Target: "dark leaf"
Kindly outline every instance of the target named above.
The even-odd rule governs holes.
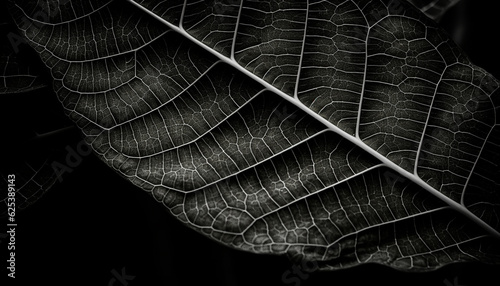
[[[180,220],[208,236],[233,247],[253,252],[283,254],[312,261],[320,269],[337,269],[372,262],[412,271],[431,270],[453,262],[468,261],[499,263],[499,239],[500,177],[499,159],[500,131],[498,127],[499,81],[473,64],[434,22],[406,2],[392,1],[330,1],[196,1],[128,1],[62,2],[60,6],[32,1],[16,1],[10,9],[20,28],[51,72],[54,87],[69,116],[76,122],[99,157],[124,177],[148,192]],[[31,20],[38,10],[40,20]]]
[[[46,82],[40,75],[40,71],[34,63],[29,61],[34,58],[25,38],[20,33],[14,25],[4,20],[9,18],[5,15],[2,15],[3,19],[0,23],[0,36],[2,40],[0,43],[0,95],[4,94],[21,93],[39,89],[47,86]],[[6,12],[4,3],[1,3],[0,10],[2,7],[2,14]],[[35,62],[39,59],[35,58]]]
[[[439,20],[446,12],[449,9],[462,0],[407,0],[411,3],[417,7],[429,17],[435,20]]]
[[[2,150],[2,164],[0,168],[0,173],[2,180],[0,184],[2,190],[7,190],[8,180],[8,175],[15,175],[15,204],[17,210],[23,210],[35,202],[61,178],[54,170],[53,162],[65,162],[66,151],[65,146],[71,146],[76,144],[74,137],[69,136],[71,132],[59,132],[74,128],[71,123],[64,115],[52,91],[48,87],[51,79],[43,75],[45,71],[43,64],[15,25],[10,20],[6,5],[3,1],[0,5],[0,11],[3,21],[0,25],[0,34],[3,40],[0,45],[0,65],[2,69],[0,76],[0,100],[2,108],[2,117],[0,123],[0,127],[4,134],[6,141]],[[2,204],[0,208],[0,216],[5,217],[8,213],[9,198],[6,194],[2,199]]]

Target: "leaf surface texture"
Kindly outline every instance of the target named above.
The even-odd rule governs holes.
[[[500,133],[498,124],[499,82],[485,71],[473,64],[436,24],[408,3],[396,1],[151,1],[118,1],[66,2],[58,9],[47,9],[47,21],[27,21],[40,5],[56,6],[49,1],[17,1],[10,9],[19,26],[52,73],[54,88],[66,111],[86,135],[87,141],[107,164],[136,185],[147,191],[181,221],[214,239],[236,248],[259,253],[285,253],[296,259],[315,260],[321,269],[336,269],[372,262],[406,270],[429,270],[457,261],[499,262],[498,242],[500,195],[499,157]]]

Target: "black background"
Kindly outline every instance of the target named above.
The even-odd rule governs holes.
[[[89,155],[70,173],[64,173],[62,182],[57,184],[33,206],[17,214],[16,251],[16,282],[28,281],[33,285],[125,285],[114,279],[113,271],[130,275],[129,285],[298,285],[499,285],[499,267],[476,264],[454,264],[429,273],[407,273],[376,265],[366,265],[334,272],[293,273],[294,267],[285,257],[252,254],[232,249],[215,242],[186,227],[170,215],[145,192],[136,188],[120,177],[93,155]],[[461,1],[443,20],[443,25],[466,51],[474,62],[500,78],[500,60],[498,39],[500,26],[494,7],[480,6],[478,1]],[[73,138],[69,141],[74,149],[78,141]],[[487,1],[492,5],[496,1]]]

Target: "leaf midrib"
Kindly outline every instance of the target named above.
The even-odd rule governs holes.
[[[296,96],[292,97],[285,93],[251,72],[240,65],[232,57],[228,58],[208,46],[192,36],[186,30],[182,28],[182,24],[186,6],[186,2],[184,2],[181,17],[179,21],[179,26],[174,25],[132,0],[126,0],[147,14],[158,20],[172,30],[177,32],[197,45],[218,58],[222,62],[226,63],[262,85],[268,90],[278,95],[283,99],[289,102],[302,110],[314,118],[325,126],[330,130],[341,136],[377,159],[385,166],[429,192],[448,205],[454,210],[460,213],[471,220],[493,236],[500,239],[500,232],[496,230],[478,217],[463,205],[451,199],[432,187],[415,174],[410,173],[371,148],[359,138],[355,137],[336,126],[307,107]],[[237,31],[240,16],[238,19],[235,31]],[[231,48],[234,49],[234,43]]]

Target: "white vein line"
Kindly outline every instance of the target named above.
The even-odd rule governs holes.
[[[109,9],[109,7],[108,6],[114,1],[109,1],[109,2],[101,6],[100,8],[96,9],[95,10],[92,6],[92,12],[85,14],[81,16],[67,21],[63,21],[54,23],[45,22],[38,19],[29,17],[24,11],[18,4],[14,4],[19,10],[23,11],[24,17],[25,17],[33,22],[39,23],[44,25],[53,26],[59,25],[62,24],[67,24],[88,17],[93,14],[95,14],[99,12],[104,9]],[[43,9],[42,7],[42,14],[40,15],[45,15],[45,17],[42,18],[45,18],[46,16],[48,14],[44,14]],[[39,15],[38,13],[35,13],[35,15]],[[35,6],[39,8],[39,5]],[[90,5],[93,5],[90,3],[89,1]]]
[[[240,234],[242,235],[258,221],[263,219],[263,218],[278,212],[281,210],[285,209],[294,204],[300,201],[304,201],[308,198],[312,196],[316,195],[326,190],[351,180],[354,178],[361,176],[373,170],[383,167],[383,164],[378,164],[364,170],[360,172],[354,174],[341,180],[319,189],[311,192],[299,198],[297,198],[267,213],[260,215],[262,216],[255,217],[253,222],[248,225]]]
[[[465,206],[465,201],[464,203],[465,197],[465,191],[467,187],[469,184],[471,178],[475,173],[474,171],[476,168],[483,152],[484,152],[486,146],[489,141],[488,139],[489,139],[494,130],[494,126],[493,128],[491,128],[489,133],[486,137],[480,151],[477,156],[472,169],[468,176],[464,185],[464,189],[462,191],[460,203]],[[498,118],[497,115],[497,108],[493,108],[494,115],[493,118]],[[491,93],[491,95],[495,93],[497,89]],[[499,124],[494,124],[495,127]],[[490,100],[491,102],[491,98],[490,96]],[[493,102],[492,105],[494,106]]]
[[[368,58],[368,40],[370,32],[371,27],[369,27],[369,24],[367,19],[362,10],[358,5],[358,4],[353,1],[351,1],[357,8],[362,15],[365,20],[366,24],[367,32],[366,30],[365,45],[365,59],[363,77],[363,81],[361,89],[358,109],[358,113],[356,121],[356,125],[355,134],[356,139],[361,140],[359,136],[360,125],[362,109],[362,105],[364,97],[366,84],[367,83],[366,78],[367,78]]]
[[[154,18],[160,21],[172,30],[176,31],[191,41],[217,57],[222,61],[234,67],[250,78],[260,83],[268,89],[298,107],[334,132],[343,137],[380,161],[386,166],[429,192],[458,212],[466,216],[493,236],[500,239],[500,232],[496,230],[485,222],[480,219],[466,208],[462,205],[451,199],[429,185],[420,178],[409,172],[379,153],[374,150],[358,138],[351,135],[333,124],[329,121],[313,111],[297,99],[290,96],[254,74],[237,63],[233,60],[226,57],[195,38],[184,30],[160,17],[132,0],[128,0],[129,2]]]
[[[435,87],[433,97],[432,95],[432,100],[429,106],[428,113],[424,127],[422,131],[422,135],[416,152],[415,165],[414,169],[413,171],[415,176],[418,176],[418,170],[419,164],[418,164],[422,150],[423,144],[424,139],[427,132],[427,129],[429,125],[429,121],[431,116],[438,89],[439,89],[443,76],[446,72],[448,68],[445,68],[441,74],[440,78]]]
[[[235,24],[235,28],[233,36],[230,54],[230,58],[232,61],[236,61],[235,60],[234,56],[235,52],[236,41],[238,33],[238,27],[240,26],[241,12],[242,14],[243,5],[243,1],[245,0],[240,0],[240,5],[237,17],[237,20]]]
[[[303,144],[329,131],[330,130],[326,129],[311,135],[307,138],[290,145],[290,146],[260,161],[253,157],[256,163],[254,164],[250,164],[246,167],[240,170],[225,177],[221,177],[214,181],[206,184],[201,187],[188,190],[181,190],[169,187],[169,189],[182,193],[192,193],[206,188],[210,186],[218,184],[220,182],[236,176],[246,171],[254,168],[259,165],[260,165],[271,160],[282,155],[298,146]],[[156,184],[152,186],[159,186],[164,187],[162,184]],[[151,184],[144,179],[137,177],[147,183]]]
[[[429,214],[430,214],[449,208],[447,206],[441,207],[409,215],[405,217],[399,218],[394,219],[371,225],[360,229],[349,233],[341,237],[326,246],[328,247],[336,244],[347,237],[359,234],[360,233],[366,231],[370,229],[379,227],[397,222],[405,221],[411,219],[424,215]]]
[[[306,3],[306,11],[305,24],[303,37],[301,51],[296,81],[293,97],[298,100],[298,92],[301,75],[301,73],[303,62],[304,54],[306,43],[307,33],[309,18],[309,11],[310,13],[309,4],[309,0],[307,0]]]
[[[266,89],[262,89],[253,96],[246,102],[237,108],[231,113],[227,115],[225,119],[220,121],[209,128],[195,138],[191,140],[178,145],[173,146],[170,148],[165,149],[158,152],[145,155],[141,155],[135,156],[126,154],[122,154],[130,159],[142,159],[152,157],[172,151],[172,150],[181,148],[192,144],[199,140],[203,139],[204,136],[221,125],[226,123],[228,119],[234,115],[239,113],[239,111],[248,105],[253,99],[257,97],[261,94],[266,91]],[[129,120],[130,122],[145,116],[140,115],[134,119]],[[110,147],[116,150],[116,148],[110,142]],[[171,137],[169,142],[175,142]],[[244,122],[245,120],[243,117],[242,119]],[[145,115],[151,112],[147,112]],[[124,124],[120,124],[119,127]],[[162,120],[165,121],[165,119]]]

